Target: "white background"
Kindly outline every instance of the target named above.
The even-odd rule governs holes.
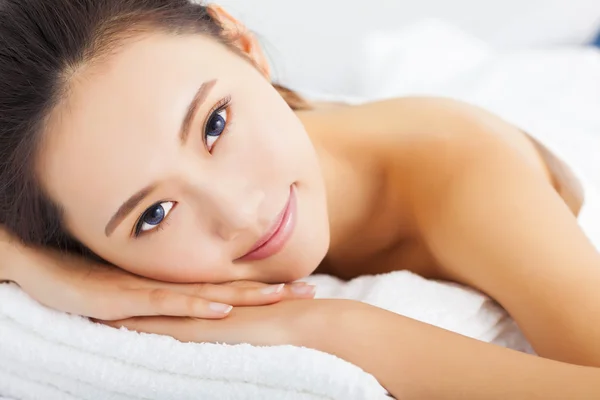
[[[580,43],[590,40],[596,30],[600,28],[600,0],[505,0],[499,1],[477,0],[267,0],[214,0],[242,21],[261,37],[282,82],[296,89],[352,94],[352,80],[357,69],[362,65],[364,56],[360,49],[361,42],[367,35],[377,32],[392,32],[429,17],[439,18],[500,49]]]

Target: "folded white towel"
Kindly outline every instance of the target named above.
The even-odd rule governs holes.
[[[58,312],[39,305],[13,284],[2,284],[0,291],[0,395],[22,400],[37,399],[49,400],[92,399],[105,400],[139,399],[176,400],[193,399],[273,399],[282,400],[335,399],[387,399],[386,392],[372,376],[353,365],[333,356],[310,349],[287,346],[258,348],[248,345],[231,346],[208,344],[182,343],[168,337],[118,330],[92,323],[86,319]],[[350,298],[360,300],[476,338],[527,351],[528,346],[514,323],[495,303],[479,293],[454,285],[429,281],[407,272],[395,272],[387,275],[361,277],[347,283],[328,276],[313,276],[307,280],[318,285],[318,297]]]

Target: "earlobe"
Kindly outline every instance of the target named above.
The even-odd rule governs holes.
[[[212,4],[207,6],[208,11],[211,16],[220,23],[224,30],[227,38],[231,40],[231,43],[237,47],[240,51],[250,59],[269,81],[271,77],[270,65],[257,39],[242,23],[232,16],[219,5]]]

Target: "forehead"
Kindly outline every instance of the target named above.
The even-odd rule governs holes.
[[[133,41],[103,63],[81,73],[63,105],[59,106],[47,133],[39,164],[41,179],[50,196],[65,209],[67,219],[73,215],[84,224],[103,225],[126,198],[149,183],[148,177],[159,178],[166,160],[162,159],[176,153],[168,150],[178,145],[177,139],[178,129],[188,104],[204,81],[222,77],[236,67],[231,64],[236,56],[217,43],[201,36],[180,36],[156,35]]]

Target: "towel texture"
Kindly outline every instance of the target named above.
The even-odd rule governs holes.
[[[353,365],[333,356],[310,349],[287,346],[259,348],[247,345],[232,346],[209,344],[182,343],[168,337],[118,330],[92,323],[86,319],[57,312],[37,304],[15,285],[2,284],[0,291],[0,394],[17,399],[69,400],[74,399],[114,400],[135,399],[177,400],[192,399],[275,399],[279,400],[348,399],[387,399],[386,392],[372,376]],[[396,272],[386,275],[361,277],[347,283],[328,276],[313,276],[308,280],[318,285],[318,298],[349,298],[363,301],[476,338],[527,351],[528,346],[513,322],[496,304],[477,292],[454,285],[429,281],[407,272]]]

